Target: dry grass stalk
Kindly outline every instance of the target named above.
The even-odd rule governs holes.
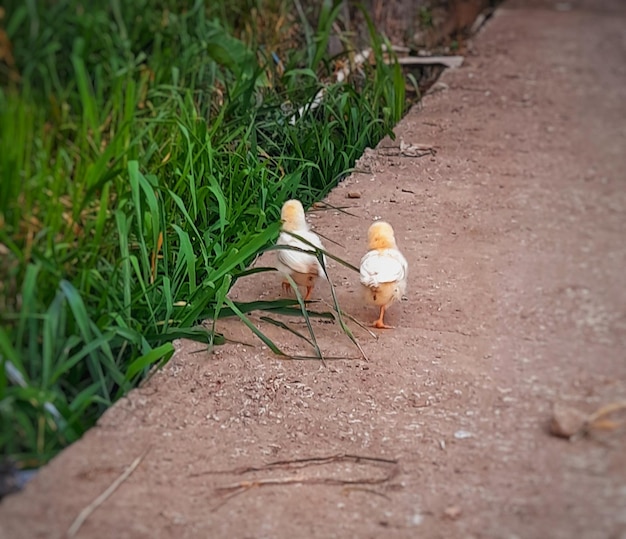
[[[125,471],[101,494],[90,504],[83,509],[76,518],[68,530],[65,537],[69,538],[74,538],[84,523],[94,511],[104,503],[119,487],[123,482],[127,480],[134,471],[140,464],[150,450],[150,445],[141,455],[137,457]]]

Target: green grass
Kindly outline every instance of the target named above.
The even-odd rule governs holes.
[[[265,309],[268,315],[303,312],[301,300],[236,305],[226,295],[237,279],[245,277],[249,263],[276,240],[280,205],[295,196],[308,205],[322,197],[348,172],[364,149],[386,136],[405,110],[404,81],[398,66],[366,66],[366,76],[328,87],[323,105],[291,125],[291,112],[311,100],[328,77],[333,64],[324,52],[337,7],[325,1],[317,14],[318,25],[302,40],[293,39],[297,16],[290,16],[290,2],[265,0],[223,3],[164,0],[96,1],[85,8],[75,0],[8,0],[4,27],[13,47],[19,84],[10,82],[6,66],[0,72],[3,82],[0,94],[0,314],[0,446],[23,466],[39,466],[83,434],[103,411],[173,353],[172,339],[187,337],[212,345],[222,343],[221,336],[203,328],[200,321],[236,315],[245,320],[252,309]],[[287,21],[278,29],[260,28],[255,13],[265,10],[270,21]],[[372,29],[372,44],[380,60],[381,42]],[[305,338],[315,345],[314,333]]]

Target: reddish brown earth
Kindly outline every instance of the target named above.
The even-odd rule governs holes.
[[[624,539],[626,535],[626,427],[568,441],[549,435],[548,426],[554,402],[589,412],[626,398],[626,8],[622,1],[506,3],[477,37],[463,68],[446,73],[434,91],[397,126],[398,141],[387,140],[361,160],[360,169],[327,197],[330,204],[349,207],[350,216],[330,209],[309,215],[315,229],[343,246],[325,242],[330,251],[357,264],[364,251],[367,226],[378,216],[391,221],[411,268],[408,297],[390,311],[388,321],[397,329],[379,332],[377,341],[350,322],[370,361],[359,359],[357,350],[333,323],[314,322],[321,348],[329,355],[356,358],[333,361],[284,361],[273,355],[237,322],[221,324],[227,335],[255,345],[228,344],[207,355],[191,343],[180,343],[177,355],[153,380],[115,405],[89,433],[40,472],[23,493],[7,498],[0,507],[0,536],[10,538],[62,537],[80,511],[108,487],[138,456],[150,449],[134,472],[87,520],[76,537],[178,538],[211,537],[280,538],[302,537],[555,538]],[[361,320],[373,321],[377,313],[360,303],[356,274],[334,263],[330,267],[342,307]],[[232,295],[240,299],[273,298],[281,294],[276,274],[259,274],[239,283]],[[311,354],[301,340],[253,317],[287,352]],[[432,146],[437,154],[418,157],[399,150],[400,136],[405,144]],[[328,461],[269,466],[271,462],[329,457]],[[313,297],[329,302],[329,285],[321,284]],[[355,455],[396,462],[343,458],[339,455]],[[296,319],[288,321],[303,332],[306,328]],[[348,192],[359,192],[362,198],[346,199]]]

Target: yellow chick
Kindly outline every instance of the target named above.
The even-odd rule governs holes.
[[[288,233],[290,232],[296,234],[322,250],[323,248],[320,238],[309,229],[302,204],[297,200],[290,200],[284,203],[281,212],[282,231],[276,245],[283,245],[303,249],[314,254],[309,254],[294,250],[281,249],[277,251],[277,269],[284,275],[289,275],[300,286],[306,287],[305,300],[309,300],[318,277],[321,276],[325,278],[325,273],[311,246],[306,244]],[[288,293],[291,289],[291,285],[286,279],[282,283],[283,290]],[[324,256],[324,265],[326,261]]]
[[[393,327],[384,324],[384,318],[385,310],[395,301],[401,299],[407,288],[408,262],[397,248],[393,228],[388,223],[380,221],[371,225],[368,231],[368,251],[363,257],[360,264],[360,281],[363,286],[366,302],[380,307],[379,317],[373,324],[374,328],[389,329]]]

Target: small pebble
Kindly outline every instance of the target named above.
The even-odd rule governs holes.
[[[584,412],[572,407],[557,403],[553,408],[553,414],[550,426],[550,433],[555,436],[565,438],[570,438],[581,431],[584,427],[587,416]]]
[[[459,518],[462,512],[461,508],[457,506],[448,506],[444,511],[444,516],[452,520],[455,520]]]

